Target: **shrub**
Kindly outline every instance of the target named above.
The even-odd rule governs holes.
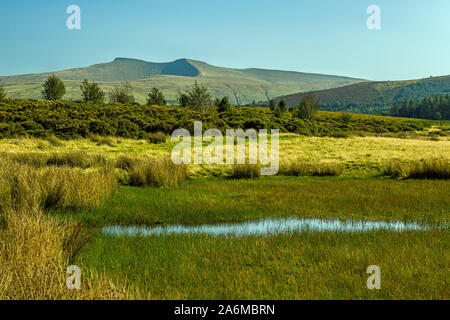
[[[232,170],[231,178],[236,179],[248,179],[259,178],[261,173],[261,169],[260,165],[256,164],[237,164],[233,165],[233,172]]]
[[[174,164],[170,158],[163,159],[151,159],[139,162],[135,165],[134,165],[130,171],[130,176],[129,185],[143,187],[149,186],[160,187],[169,187],[177,185],[183,181],[188,175],[187,166],[183,164],[179,165]]]

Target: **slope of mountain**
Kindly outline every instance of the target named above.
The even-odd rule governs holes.
[[[108,90],[124,81],[129,81],[134,89],[134,93],[138,101],[143,102],[150,88],[154,86],[161,88],[169,102],[174,103],[179,90],[184,90],[193,84],[195,80],[208,86],[215,96],[228,96],[233,103],[242,104],[269,99],[282,95],[313,90],[329,89],[359,82],[363,80],[346,77],[296,72],[258,69],[236,69],[217,67],[200,61],[181,59],[166,63],[156,63],[133,59],[123,58],[118,58],[111,62],[99,64],[83,68],[77,68],[54,72],[0,77],[0,85],[4,86],[10,98],[30,98],[39,99],[42,84],[50,75],[54,74],[64,80],[67,91],[65,99],[79,99],[81,95],[79,87],[81,81],[85,79],[98,82],[103,89]]]
[[[394,102],[401,103],[406,100],[421,100],[431,95],[443,95],[450,94],[450,76],[443,76],[441,77],[433,77],[422,79],[406,81],[364,82],[359,83],[337,88],[315,91],[320,100],[320,109],[331,111],[352,112],[356,113],[379,114],[388,112]],[[293,106],[297,106],[305,93],[298,93],[279,97],[274,99],[277,103],[281,100],[285,100],[288,105]],[[268,105],[267,101],[261,105]]]

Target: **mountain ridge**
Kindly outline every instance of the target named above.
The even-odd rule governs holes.
[[[144,102],[149,89],[154,86],[161,88],[169,102],[175,103],[178,92],[187,88],[193,84],[195,80],[205,84],[210,88],[214,96],[228,96],[234,104],[242,104],[274,98],[281,95],[320,89],[334,88],[363,81],[362,79],[341,76],[255,68],[237,69],[214,66],[202,61],[184,58],[179,59],[169,62],[150,62],[138,59],[118,57],[112,61],[79,68],[74,68],[51,72],[37,73],[8,76],[0,76],[0,84],[6,88],[10,97],[39,99],[42,83],[53,74],[65,81],[67,90],[66,99],[80,99],[79,85],[81,81],[85,79],[98,82],[103,89],[108,90],[113,87],[119,82],[129,81],[135,90],[135,96],[139,102]]]
[[[442,96],[450,93],[450,75],[443,76],[433,77],[419,79],[396,81],[361,82],[340,87],[314,91],[320,101],[320,109],[330,111],[351,112],[373,114],[387,113],[394,102],[401,103],[407,100],[419,101],[432,95]],[[283,99],[289,106],[297,106],[301,100],[305,93],[299,93],[281,96],[273,99],[277,103]],[[268,101],[264,101],[259,105],[268,105]]]

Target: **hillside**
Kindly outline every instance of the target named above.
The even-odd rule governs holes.
[[[380,114],[388,112],[394,102],[401,103],[406,100],[421,100],[433,95],[441,96],[442,95],[450,94],[450,76],[444,76],[416,80],[404,81],[368,82],[357,83],[342,87],[316,91],[315,92],[320,99],[320,108],[321,110],[374,114]],[[305,93],[297,93],[276,98],[275,101],[285,100],[288,105],[293,106],[297,106]],[[266,101],[263,105],[268,105]]]
[[[196,80],[207,85],[215,96],[228,96],[233,104],[244,104],[273,98],[277,96],[301,92],[339,87],[363,81],[359,79],[337,76],[285,71],[258,69],[236,69],[217,67],[200,61],[181,59],[166,63],[156,63],[133,59],[123,58],[118,58],[111,62],[98,64],[92,66],[45,73],[0,77],[0,85],[4,86],[10,98],[25,98],[40,99],[40,93],[42,84],[50,75],[54,74],[64,80],[67,90],[65,99],[79,99],[81,95],[79,88],[81,81],[85,79],[98,82],[103,89],[108,90],[124,81],[129,81],[133,87],[137,101],[144,102],[149,89],[154,86],[161,88],[170,103],[175,103],[178,91],[188,88]]]

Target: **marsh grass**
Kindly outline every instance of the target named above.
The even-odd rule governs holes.
[[[50,144],[51,146],[56,147],[62,147],[64,146],[64,142],[58,138],[54,135],[52,135],[46,138],[46,139]]]
[[[342,166],[338,163],[318,163],[314,164],[301,161],[291,161],[291,162],[280,165],[279,175],[292,176],[339,176],[342,171]]]
[[[0,166],[0,205],[4,211],[15,210],[26,210],[35,208],[39,208],[43,210],[71,208],[72,209],[91,209],[99,207],[102,200],[115,191],[117,186],[117,178],[113,170],[106,168],[84,172],[67,167],[50,167],[41,169],[25,165],[20,165],[13,163],[3,162]]]
[[[231,299],[264,299],[449,299],[448,282],[448,271],[445,266],[450,262],[448,255],[443,254],[448,248],[449,232],[443,231],[426,232],[370,232],[366,233],[306,232],[264,237],[248,236],[236,239],[203,235],[175,235],[140,237],[115,237],[104,235],[98,237],[85,249],[78,260],[95,270],[105,270],[108,277],[126,286],[139,288],[145,295],[160,299]],[[382,271],[382,290],[368,290],[366,282],[370,275],[366,273],[367,267],[374,264],[379,265]]]
[[[188,171],[187,166],[183,164],[177,165],[169,158],[165,158],[161,159],[150,159],[138,161],[129,171],[129,185],[133,186],[144,187],[150,186],[157,187],[168,187],[175,186],[182,182],[188,175]]]
[[[165,133],[161,132],[157,132],[155,133],[148,133],[143,137],[146,139],[152,144],[162,144],[166,143],[167,139],[167,135]]]
[[[80,168],[84,169],[94,167],[106,167],[110,165],[110,161],[104,156],[98,153],[92,154],[94,153],[89,154],[83,151],[70,151],[66,152],[32,152],[8,153],[4,152],[0,154],[0,161],[8,161],[24,165],[30,165],[37,168],[42,168],[48,166],[54,166],[61,167],[65,166],[75,168]]]
[[[393,160],[387,163],[383,168],[382,173],[383,175],[397,178],[414,179],[436,179],[446,180],[450,179],[450,161],[442,158],[437,158],[433,159],[426,159],[422,161],[409,163],[405,163],[398,160]]]
[[[66,280],[69,276],[66,272],[70,260],[75,258],[85,244],[80,236],[78,225],[67,222],[62,222],[44,215],[39,209],[26,209],[7,213],[6,228],[0,229],[0,300],[89,299],[126,299],[126,291],[117,287],[102,275],[89,273],[83,274],[81,290],[69,290],[66,285]]]
[[[259,178],[261,174],[261,166],[258,164],[234,164],[233,167],[232,172],[230,178],[235,179],[252,179]]]
[[[116,178],[111,170],[103,169],[86,173],[67,167],[36,168],[32,166],[3,161],[0,165],[0,215],[1,219],[0,236],[0,299],[14,300],[31,299],[117,299],[126,297],[125,291],[116,287],[113,283],[98,274],[86,273],[83,279],[83,287],[81,291],[71,291],[66,287],[67,269],[91,238],[91,232],[80,224],[69,219],[56,219],[44,213],[44,210],[55,209],[91,209],[98,208],[102,199],[115,190]]]

